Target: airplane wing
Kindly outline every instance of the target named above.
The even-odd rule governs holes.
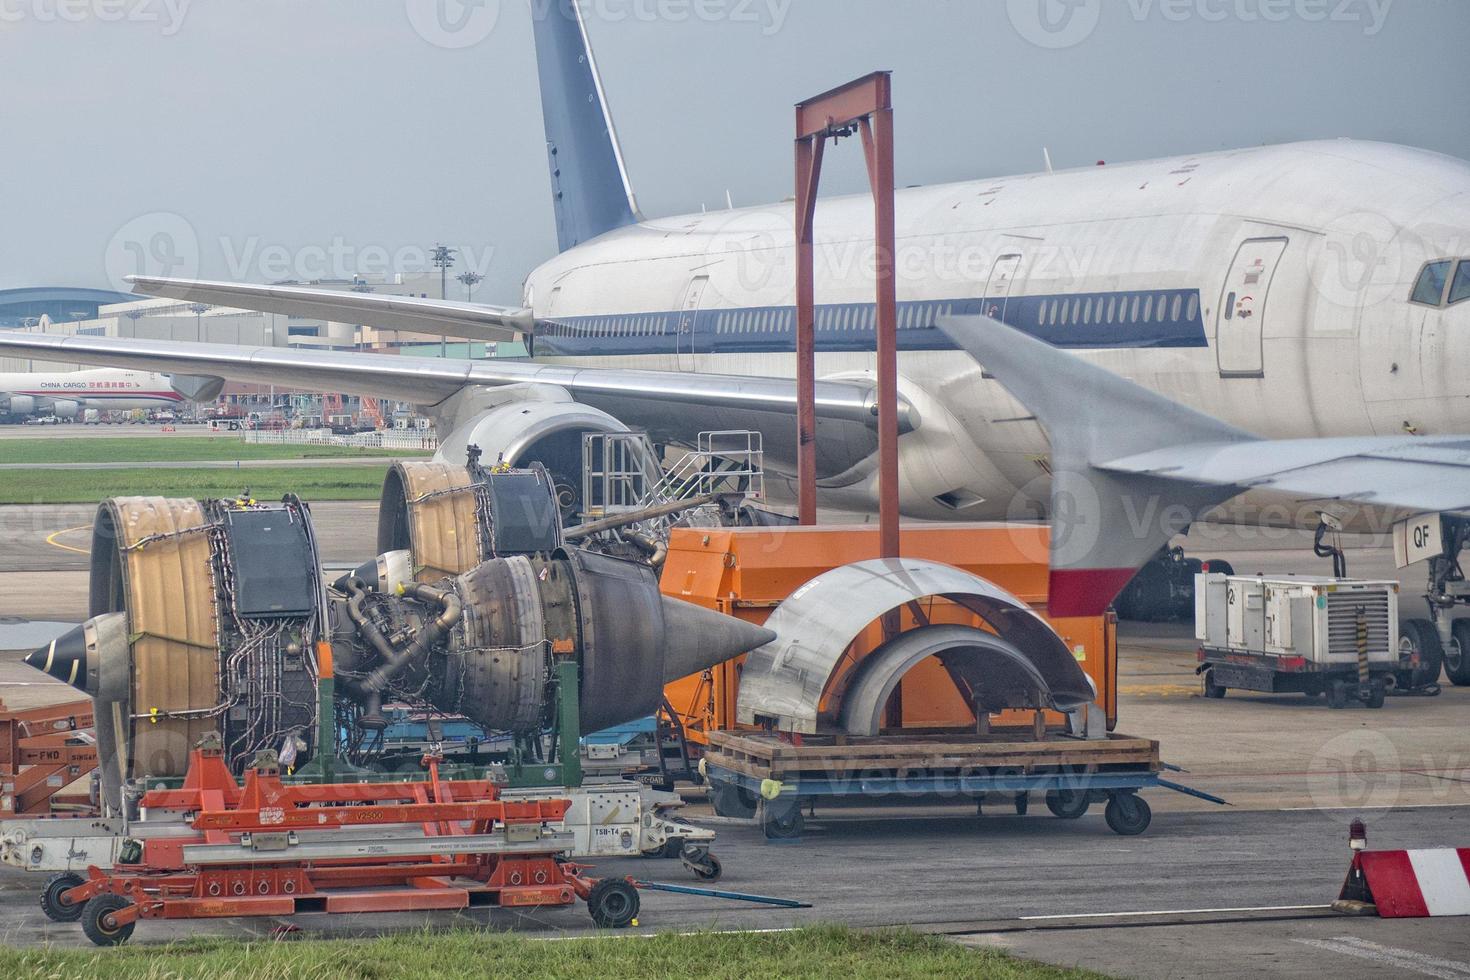
[[[1216,506],[1250,489],[1275,490],[1328,511],[1334,501],[1420,512],[1470,511],[1470,436],[1386,437],[1271,440],[1234,428],[985,316],[941,318],[939,326],[1045,426],[1052,445],[1050,610],[1057,615],[1090,615],[1102,612],[1143,563],[1175,535]]]
[[[422,406],[436,405],[468,386],[555,386],[576,399],[603,407],[630,424],[650,424],[641,417],[677,417],[707,428],[729,428],[740,420],[730,413],[741,412],[794,416],[796,401],[795,383],[789,379],[639,370],[588,369],[513,360],[452,360],[366,353],[0,331],[0,351],[65,363],[74,362],[301,388],[388,398]],[[876,398],[872,384],[826,381],[816,384],[818,419],[873,427],[876,416]],[[905,432],[919,426],[917,414],[905,403],[900,405],[900,427]]]
[[[1458,436],[1424,437],[1379,437],[1257,441],[1241,444],[1212,444],[1168,447],[1108,461],[1097,466],[1100,470],[1186,482],[1276,490],[1307,500],[1342,501],[1428,512],[1470,511],[1470,438]]]
[[[512,341],[517,333],[535,334],[536,323],[530,310],[425,298],[382,295],[296,286],[282,286],[135,276],[128,277],[137,293],[211,305],[245,309],[389,329],[483,341]]]

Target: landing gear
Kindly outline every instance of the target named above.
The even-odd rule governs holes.
[[[1452,642],[1444,648],[1444,671],[1449,680],[1457,686],[1470,686],[1470,619],[1462,619],[1452,622]]]
[[[1115,605],[1119,618],[1152,622],[1181,620],[1193,614],[1194,576],[1202,570],[1204,564],[1200,560],[1185,557],[1181,547],[1166,547],[1142,567],[1117,598]]]
[[[1410,619],[1401,622],[1398,649],[1399,666],[1395,673],[1397,689],[1412,691],[1426,689],[1435,684],[1438,679],[1444,659],[1443,645],[1436,624],[1430,620]]]

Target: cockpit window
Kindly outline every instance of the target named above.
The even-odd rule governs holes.
[[[1411,298],[1412,302],[1436,307],[1440,306],[1443,299],[1445,282],[1452,262],[1448,259],[1429,263],[1423,268],[1414,288]]]
[[[1452,305],[1470,298],[1470,259],[1462,259],[1458,265],[1456,274],[1450,288],[1448,302]]]

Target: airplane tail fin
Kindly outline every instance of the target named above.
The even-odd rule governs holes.
[[[1103,611],[1144,562],[1206,510],[1236,495],[1241,489],[1106,469],[1108,462],[1176,446],[1209,444],[1230,445],[1258,438],[1162,396],[990,318],[973,316],[941,318],[939,326],[1032,413],[1047,431],[1051,444],[1051,563],[1048,608],[1053,615],[1094,615]]]
[[[639,219],[638,210],[588,39],[584,18],[577,0],[532,0],[535,45],[559,245],[561,251]]]

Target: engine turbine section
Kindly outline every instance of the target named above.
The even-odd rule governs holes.
[[[421,704],[451,715],[462,715],[489,732],[528,734],[547,728],[554,705],[552,664],[556,658],[572,658],[580,667],[580,722],[583,731],[595,731],[652,714],[662,700],[664,684],[730,660],[775,638],[769,631],[660,593],[656,573],[644,564],[575,550],[551,556],[514,556],[486,561],[463,574],[433,585],[401,583],[392,594],[375,591],[357,577],[345,581],[346,600],[334,604],[334,654],[338,686],[360,707],[354,725],[371,731],[387,725],[380,709],[385,700]]]

